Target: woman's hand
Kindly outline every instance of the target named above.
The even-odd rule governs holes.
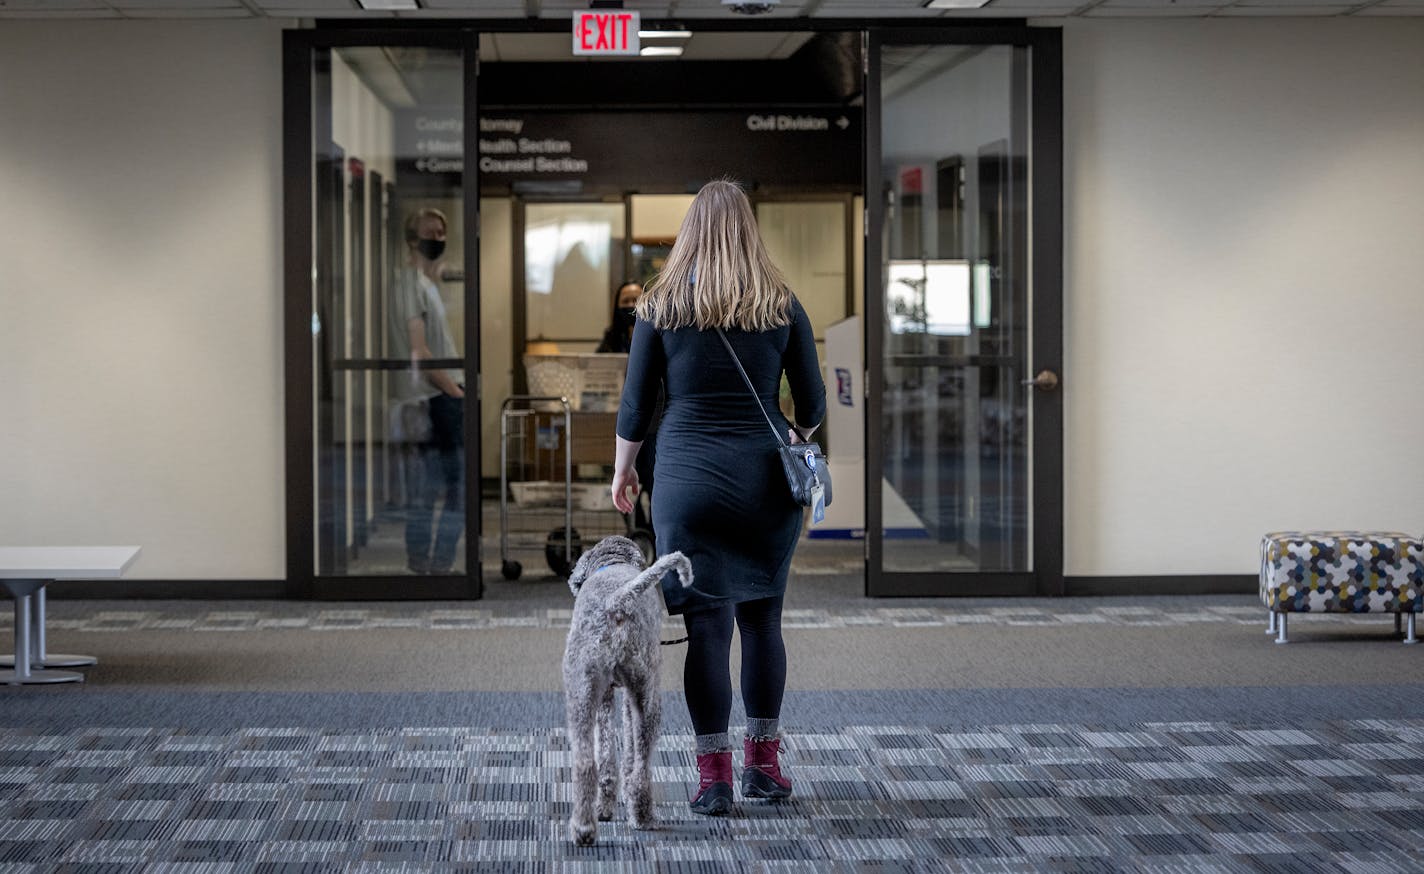
[[[816,431],[819,426],[803,427],[799,427],[793,424],[788,430],[789,443],[793,445],[806,443],[810,442],[811,435]]]
[[[630,466],[626,468],[616,468],[614,474],[611,487],[613,502],[618,511],[625,514],[633,512],[634,503],[640,493],[640,485],[638,475],[634,467]]]

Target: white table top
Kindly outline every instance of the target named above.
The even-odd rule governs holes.
[[[0,546],[0,579],[41,579],[45,580],[115,578],[120,577],[139,555],[140,546],[78,547],[18,547]]]

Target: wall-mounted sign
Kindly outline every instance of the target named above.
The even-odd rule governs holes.
[[[750,110],[589,112],[493,111],[465,129],[458,108],[424,108],[396,113],[397,183],[405,190],[460,186],[465,136],[477,136],[479,184],[493,192],[521,182],[561,182],[589,189],[680,191],[725,173],[749,184],[853,189],[860,186],[862,117],[859,108]]]
[[[636,11],[612,10],[573,11],[572,47],[574,55],[605,55],[609,56],[638,55],[640,50],[639,30],[640,26],[640,13]]]

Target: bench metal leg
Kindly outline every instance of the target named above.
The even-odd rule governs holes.
[[[35,657],[32,645],[31,603],[35,594],[41,591],[47,580],[2,580],[0,586],[7,590],[15,602],[14,609],[15,649],[12,669],[0,670],[0,682],[9,685],[42,684],[83,681],[83,675],[75,672],[31,668]]]
[[[46,668],[68,668],[92,666],[97,664],[97,658],[85,655],[48,653],[46,638],[46,590],[42,587],[31,596],[31,662],[33,667]],[[12,656],[0,656],[0,668],[13,667],[14,663]]]
[[[1276,612],[1268,610],[1268,625],[1266,631],[1267,635],[1272,635],[1276,633]]]
[[[44,589],[40,589],[34,596],[33,612],[34,616],[34,663],[45,668],[87,668],[91,665],[98,665],[98,660],[91,656],[72,655],[61,652],[49,652],[44,641]]]
[[[1278,633],[1275,643],[1280,644],[1284,644],[1288,643],[1287,632],[1287,613],[1281,613],[1277,615]]]
[[[1406,618],[1406,626],[1407,632],[1403,644],[1414,644],[1418,642],[1415,632],[1416,630],[1416,614],[1410,612]]]

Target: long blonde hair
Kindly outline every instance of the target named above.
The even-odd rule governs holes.
[[[768,255],[746,195],[735,182],[723,179],[706,183],[696,195],[680,227],[679,232],[663,269],[649,282],[637,305],[637,315],[662,330],[691,326],[701,330],[719,327],[761,332],[790,323],[791,295],[784,276]]]

